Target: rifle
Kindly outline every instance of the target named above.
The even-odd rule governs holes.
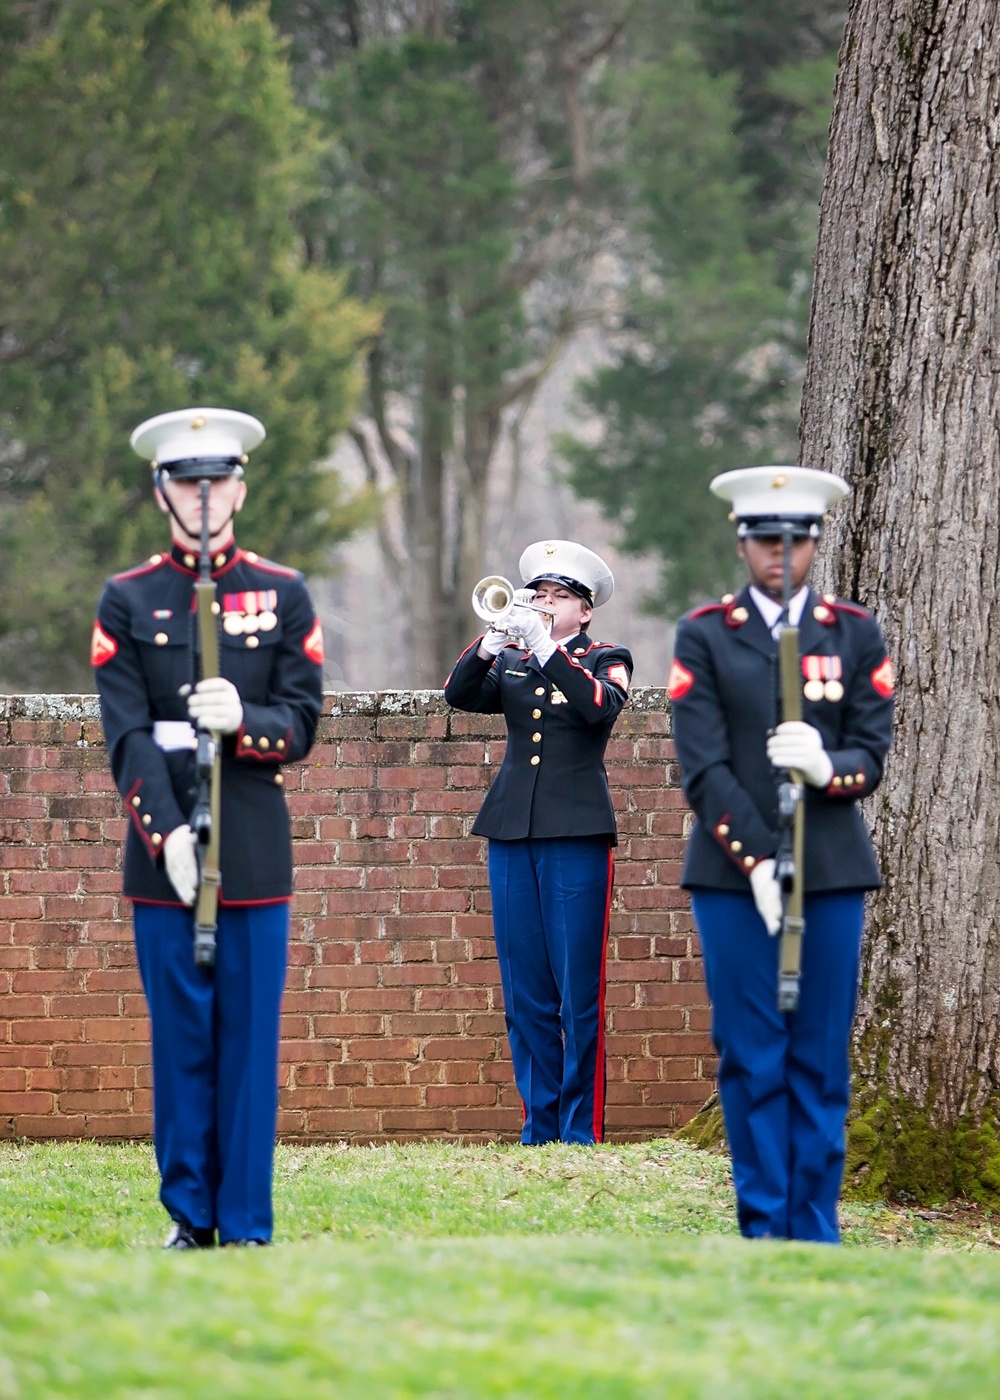
[[[197,966],[212,968],[215,962],[218,898],[221,881],[220,863],[221,747],[219,735],[199,727],[197,733],[196,769],[198,781],[198,796],[190,823],[196,835],[199,877],[194,936],[194,960]],[[201,502],[201,541],[199,578],[194,587],[200,648],[200,679],[216,678],[219,673],[216,585],[211,576],[211,556],[209,548],[209,480],[203,478],[200,482]]]
[[[803,903],[805,816],[803,774],[791,770],[778,788],[779,843],[774,871],[782,897],[782,914],[778,992],[778,1010],[793,1013],[798,1006],[802,940],[805,930]],[[792,528],[786,523],[783,530],[783,610],[779,642],[782,721],[799,721],[801,717],[801,692],[798,629],[790,624]]]

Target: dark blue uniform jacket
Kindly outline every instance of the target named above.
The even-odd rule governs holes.
[[[758,860],[774,855],[777,848],[777,789],[783,775],[773,768],[766,755],[766,735],[781,719],[778,647],[746,587],[737,597],[694,610],[677,625],[674,662],[668,687],[672,702],[673,728],[685,796],[698,818],[686,849],[682,886],[748,891],[748,874]],[[893,671],[878,624],[864,608],[810,591],[800,624],[799,647],[802,660],[802,719],[817,728],[835,769],[825,791],[806,785],[805,892],[876,888],[882,881],[858,802],[878,786],[891,737]]]
[[[220,851],[222,904],[247,904],[288,900],[292,889],[290,822],[283,787],[282,765],[302,759],[311,748],[322,703],[322,637],[302,575],[232,546],[215,555],[213,572],[220,609],[220,672],[237,687],[245,712],[240,730],[222,740]],[[124,863],[124,893],[134,901],[179,904],[163,867],[162,842],[175,827],[189,821],[196,798],[195,754],[188,748],[165,753],[153,739],[154,721],[186,721],[186,701],[178,690],[196,679],[197,622],[193,606],[198,559],[177,547],[107,581],[99,605],[92,654],[112,772],[129,820]]]
[[[585,632],[563,642],[543,667],[534,655],[511,643],[493,660],[478,657],[479,639],[460,657],[445,684],[445,699],[454,707],[472,712],[505,714],[509,741],[501,768],[488,793],[472,830],[475,834],[501,840],[601,835],[616,839],[615,817],[603,759],[611,730],[627,699],[633,661],[628,649],[591,641]]]

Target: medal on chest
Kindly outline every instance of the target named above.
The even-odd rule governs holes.
[[[802,670],[804,678],[803,695],[806,700],[813,702],[824,700],[835,703],[842,699],[844,692],[842,681],[842,665],[840,656],[807,655],[802,658]]]

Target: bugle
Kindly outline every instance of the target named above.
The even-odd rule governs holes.
[[[504,633],[515,641],[522,641],[522,634],[513,615],[516,607],[533,607],[534,590],[526,589],[515,590],[509,579],[499,575],[489,575],[480,580],[474,588],[471,601],[473,610],[480,619],[488,624],[492,630]],[[541,609],[536,609],[548,627],[552,625],[552,615]]]

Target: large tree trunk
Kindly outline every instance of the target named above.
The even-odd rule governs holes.
[[[855,491],[830,528],[825,552],[835,588],[868,604],[883,622],[899,676],[896,738],[883,785],[869,809],[886,879],[869,921],[856,1042],[856,1103],[849,1168],[862,1191],[927,1197],[960,1192],[1000,1200],[1000,1164],[995,1117],[1000,1066],[1000,975],[997,916],[1000,893],[1000,629],[998,625],[1000,402],[996,366],[1000,204],[1000,9],[995,0],[852,0],[841,58],[820,227],[802,434],[803,462],[847,475]]]

